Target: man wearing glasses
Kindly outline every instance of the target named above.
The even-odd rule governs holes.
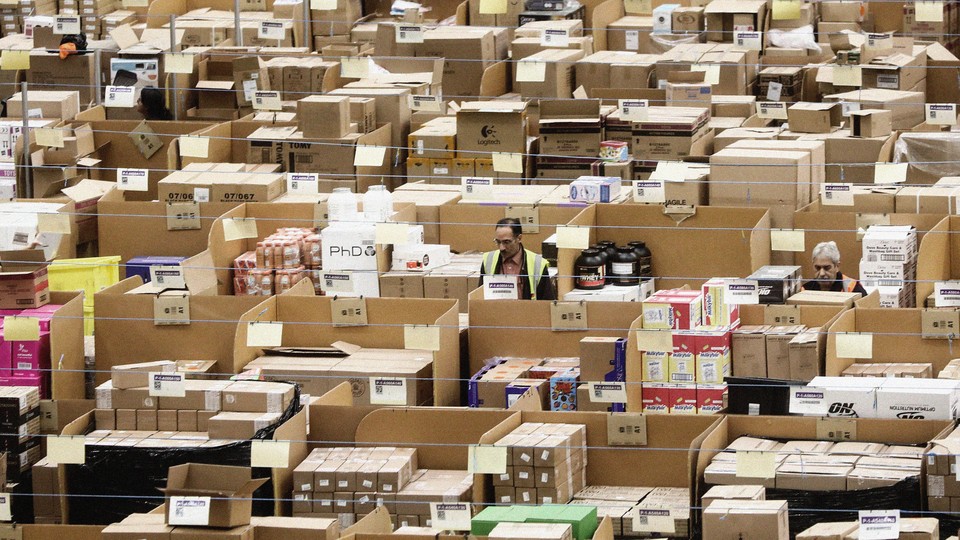
[[[495,241],[498,249],[484,254],[481,270],[481,285],[485,276],[496,275],[517,276],[520,299],[554,300],[555,296],[548,274],[549,263],[539,254],[525,249],[522,244],[522,226],[516,218],[505,218],[497,221]]]

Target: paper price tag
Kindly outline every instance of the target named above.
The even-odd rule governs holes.
[[[848,418],[818,418],[816,428],[816,438],[821,440],[842,441],[851,441],[857,439],[857,423],[856,419]]]
[[[607,444],[610,446],[643,446],[647,445],[647,429],[645,416],[639,413],[612,413],[607,416]]]
[[[944,2],[940,1],[920,1],[915,3],[915,20],[918,22],[944,22]]]
[[[38,233],[65,234],[71,234],[71,220],[69,215],[58,213],[37,213],[38,225]]]
[[[135,103],[135,87],[131,86],[106,86],[105,95],[103,104],[105,107],[120,108],[132,108]]]
[[[776,463],[775,459],[776,455],[774,452],[760,451],[736,451],[736,476],[744,478],[760,478],[767,479],[776,477]]]
[[[192,74],[194,67],[194,54],[171,53],[167,53],[164,57],[165,64],[164,69],[166,73],[183,74]]]
[[[52,464],[81,464],[85,463],[85,438],[82,436],[52,436],[47,438],[47,459]]]
[[[960,281],[949,281],[945,282],[935,282],[935,307],[960,307]]]
[[[400,23],[395,28],[395,37],[396,43],[400,44],[409,43],[414,44],[423,43],[424,39],[424,34],[423,27],[419,25],[406,24]]]
[[[155,285],[173,289],[185,289],[186,285],[183,273],[183,268],[179,266],[150,266],[149,273],[151,280]]]
[[[771,231],[771,249],[774,251],[779,251],[802,252],[806,251],[805,244],[805,231],[802,229],[793,230],[785,229],[775,229]]]
[[[441,112],[442,108],[442,100],[441,96],[435,95],[409,95],[410,107],[411,109],[416,111],[435,112]]]
[[[876,49],[893,49],[894,45],[893,38],[893,33],[867,33],[867,46]]]
[[[185,386],[184,382],[185,376],[183,373],[152,372],[149,375],[149,395],[157,397],[185,397]]]
[[[144,192],[149,190],[149,171],[146,169],[121,169],[117,169],[117,189],[124,191],[137,191]]]
[[[488,199],[492,197],[494,179],[490,177],[461,177],[461,194],[463,199]]]
[[[368,323],[366,306],[364,298],[344,297],[343,298],[335,297],[331,300],[331,319],[334,327],[361,326],[366,326]]]
[[[568,31],[565,29],[544,29],[541,35],[541,46],[548,47],[565,47],[569,46],[570,38]]]
[[[281,40],[285,39],[285,27],[283,21],[261,21],[258,27],[258,39]]]
[[[291,193],[302,194],[317,194],[319,191],[319,178],[317,173],[287,173],[286,177],[287,185],[287,191]]]
[[[632,526],[634,532],[646,532],[664,534],[674,534],[676,531],[675,519],[672,514],[670,509],[664,508],[642,508],[636,507],[633,509]]]
[[[792,386],[790,390],[789,412],[792,414],[822,416],[826,416],[828,408],[828,404],[825,399],[825,391],[819,388],[800,386]]]
[[[3,50],[0,54],[0,70],[26,70],[30,69],[30,52],[25,50]]]
[[[283,324],[279,322],[249,322],[247,328],[247,333],[246,346],[254,348],[277,347],[282,345]]]
[[[538,234],[540,222],[539,215],[539,207],[533,206],[509,206],[505,208],[504,217],[517,219],[520,223],[524,233],[534,234]]]
[[[762,118],[784,120],[788,120],[787,103],[781,102],[767,101],[769,102],[757,102],[756,105],[757,117]]]
[[[479,445],[470,445],[468,448],[468,460],[467,471],[476,474],[505,474],[507,470],[507,446]]]
[[[862,540],[895,540],[900,538],[900,510],[859,510],[859,521],[858,538]]]
[[[801,0],[773,0],[772,17],[773,20],[792,20],[799,19],[801,15]]]
[[[270,111],[278,111],[282,110],[282,104],[279,91],[261,91],[259,90],[254,93],[254,97],[252,101],[253,108],[257,110]]]
[[[168,524],[178,526],[205,526],[209,523],[210,501],[211,497],[171,496],[168,510]]]
[[[59,15],[54,18],[53,34],[58,35],[66,35],[79,34],[81,31],[80,17],[76,15]]]
[[[762,32],[754,31],[734,31],[734,42],[738,47],[742,47],[749,50],[762,50]]]
[[[646,14],[648,15],[652,13],[652,4],[651,0],[624,0],[624,4],[625,12],[629,14]]]
[[[224,236],[224,240],[228,242],[243,239],[253,239],[258,238],[256,223],[255,218],[227,218],[222,221]]]
[[[768,101],[776,102],[780,102],[783,85],[777,82],[770,82],[768,85],[768,90],[766,95]]]
[[[311,10],[324,11],[329,11],[336,10],[338,6],[338,0],[310,0],[310,6]]]
[[[144,8],[149,6],[149,0],[122,0],[121,4],[124,9],[127,9],[140,7]]]
[[[925,106],[925,113],[926,123],[933,125],[957,125],[957,108],[956,104],[950,103],[927,103]]]
[[[471,518],[470,503],[440,503],[430,502],[431,526],[436,529],[456,531],[456,530],[467,531],[471,530]]]
[[[903,183],[907,180],[908,163],[875,163],[874,183],[883,185]]]
[[[355,151],[354,166],[359,167],[379,167],[383,165],[387,150],[387,147],[371,146],[358,146]]]
[[[651,330],[637,329],[637,348],[639,351],[662,352],[673,353],[673,340],[671,330],[659,330],[649,329]]]
[[[508,11],[508,4],[507,0],[480,0],[479,11],[480,14],[506,14]]]
[[[182,203],[167,203],[167,229],[171,231],[178,230],[197,230],[201,229],[200,214],[200,207],[199,202],[186,202]]]
[[[341,76],[344,78],[350,78],[363,79],[368,77],[370,68],[371,59],[368,57],[341,57]]]
[[[369,377],[369,386],[372,390],[370,396],[370,403],[376,405],[407,405],[407,388],[406,379],[393,377]]]
[[[179,295],[169,295],[159,296],[154,298],[154,322],[155,326],[190,325],[190,311],[189,294],[185,294]]]
[[[384,222],[375,224],[375,244],[405,244],[409,242],[409,225],[405,223],[400,223]]]
[[[12,521],[11,502],[11,497],[10,493],[0,493],[0,521],[8,522]]]
[[[278,468],[284,469],[289,466],[290,458],[290,441],[280,440],[253,440],[251,443],[251,467]]]
[[[337,295],[342,294],[349,295],[353,295],[355,282],[352,271],[330,271],[322,273],[320,281],[321,289],[326,295]]]
[[[484,300],[515,300],[519,299],[519,288],[517,280],[517,276],[501,275],[484,276],[483,288],[484,294]]]
[[[634,202],[652,204],[662,204],[666,202],[664,180],[638,180],[633,182],[633,198]]]
[[[586,302],[559,302],[555,301],[551,303],[551,326],[553,331],[579,331],[588,329],[587,312]]]
[[[872,351],[873,345],[873,335],[870,333],[840,333],[836,335],[836,353],[838,357],[845,358],[856,358],[869,359],[873,357]]]
[[[556,231],[557,236],[556,243],[558,249],[574,249],[581,250],[589,247],[590,239],[590,228],[577,226],[558,226]]]
[[[517,69],[516,82],[544,82],[546,74],[546,62],[542,61],[528,60],[521,60],[518,64]]]
[[[686,177],[687,169],[687,164],[681,161],[659,161],[656,168],[651,175],[650,180],[663,180],[669,182],[684,182]]]
[[[592,403],[626,403],[627,399],[626,382],[587,382],[589,398]]]
[[[37,128],[34,131],[37,144],[43,146],[59,148],[64,148],[63,130],[56,128]]]
[[[833,82],[834,86],[839,86],[862,87],[862,72],[860,66],[845,65],[843,66],[838,65],[833,67]]]
[[[752,280],[731,280],[724,283],[724,301],[731,304],[759,304],[759,286],[757,282]]]
[[[523,172],[523,154],[517,153],[503,153],[497,152],[492,154],[493,167],[495,172],[522,174]]]
[[[621,120],[636,122],[644,122],[648,120],[649,106],[649,100],[618,100]]]
[[[204,159],[208,157],[209,141],[208,137],[190,136],[179,136],[179,142],[180,156],[185,157],[202,158]]]
[[[17,341],[38,341],[40,338],[40,331],[39,320],[35,317],[5,316],[3,319],[4,324],[3,331],[3,337],[6,342]]]
[[[720,81],[720,70],[721,66],[716,64],[693,64],[691,67],[691,71],[695,71],[704,72],[704,82],[711,85],[717,85]]]
[[[418,349],[432,351],[440,351],[440,327],[433,325],[404,325],[404,349]]]
[[[853,192],[851,183],[825,183],[821,185],[821,201],[824,206],[853,206],[854,202]]]

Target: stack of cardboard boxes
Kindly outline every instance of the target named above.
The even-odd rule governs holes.
[[[554,424],[524,423],[493,445],[507,448],[507,468],[505,473],[494,476],[494,497],[497,504],[567,504],[572,497],[586,486],[586,426],[578,424]]]
[[[795,387],[791,392],[791,411],[812,416],[834,416],[868,418],[949,420],[956,417],[958,402],[958,380],[883,376],[829,377],[818,376],[805,387]]]
[[[911,226],[895,226],[873,225],[866,230],[862,240],[863,257],[860,262],[860,278],[868,292],[875,290],[879,292],[881,307],[916,307],[917,250],[918,246],[916,228]]]
[[[479,272],[483,256],[479,254],[450,254],[450,263],[423,271],[411,271],[406,268],[391,270],[380,275],[380,294],[385,297],[410,298],[453,298],[458,300],[461,312],[466,312],[468,304],[468,294],[478,286],[480,277]]]
[[[285,177],[277,172],[280,166],[273,164],[207,163],[190,163],[180,170],[170,174],[158,182],[158,196],[160,201],[169,203],[194,201],[201,202],[268,202],[274,200],[286,191]]]
[[[689,492],[686,488],[659,487],[655,488],[622,486],[588,486],[575,495],[570,505],[596,506],[598,518],[611,517],[614,533],[617,537],[638,538],[650,537],[683,538],[688,537],[690,521]],[[650,520],[649,516],[673,518],[673,527],[660,525],[663,530],[654,530],[664,521]]]

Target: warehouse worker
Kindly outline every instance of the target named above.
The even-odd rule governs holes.
[[[522,244],[522,226],[516,218],[503,218],[496,223],[495,242],[498,249],[484,254],[481,269],[481,286],[486,275],[509,275],[518,276],[519,294],[520,299],[549,300],[555,299],[552,285],[548,276],[549,264],[541,255],[525,249]]]
[[[866,291],[858,280],[844,275],[840,272],[840,253],[834,241],[820,243],[815,246],[812,253],[812,260],[816,278],[803,285],[803,290],[842,292],[857,292],[866,297]]]
[[[146,87],[141,90],[139,98],[137,102],[137,111],[144,116],[145,120],[172,120],[173,118],[171,113],[164,103],[164,97],[161,89],[150,87]]]

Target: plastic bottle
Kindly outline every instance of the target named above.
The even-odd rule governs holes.
[[[356,195],[348,188],[335,188],[328,199],[328,216],[329,222],[354,222],[359,220]]]
[[[589,248],[582,251],[576,260],[574,266],[575,288],[583,290],[591,290],[602,289],[605,284],[605,265],[598,249]]]
[[[633,241],[627,245],[633,248],[638,257],[638,277],[645,278],[652,277],[652,252],[646,246],[644,242],[640,241]]]
[[[616,255],[617,249],[615,242],[607,240],[597,242],[594,248],[601,250],[604,260],[606,268],[605,271],[605,276],[609,276],[612,270],[611,266],[612,260]]]
[[[608,276],[607,281],[617,286],[631,286],[639,284],[638,265],[638,258],[633,247],[627,246],[622,246],[617,248],[617,252],[611,261],[611,272]]]
[[[391,194],[384,185],[371,185],[363,197],[363,207],[366,220],[376,222],[387,222],[393,213],[393,198]]]

